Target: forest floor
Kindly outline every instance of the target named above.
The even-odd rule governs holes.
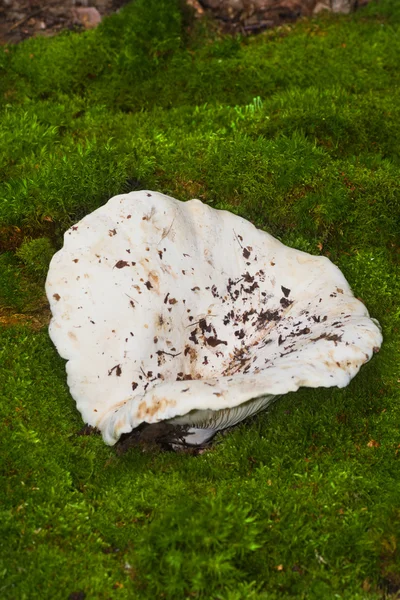
[[[34,36],[50,37],[64,31],[81,31],[97,27],[101,21],[103,17],[119,11],[129,0],[69,0],[0,0],[0,46],[9,43],[16,43]],[[311,15],[311,11],[307,7],[305,2],[303,10],[299,9],[299,3],[282,0],[282,7],[279,2],[270,10],[229,11],[229,6],[235,4],[231,2],[212,3],[202,3],[197,0],[182,0],[182,7],[186,4],[192,9],[197,18],[206,18],[214,20],[214,25],[226,33],[249,35],[287,23],[291,23],[302,17]],[[359,7],[372,0],[359,0]]]

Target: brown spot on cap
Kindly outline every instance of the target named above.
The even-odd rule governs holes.
[[[191,333],[189,337],[189,340],[193,342],[194,344],[198,344],[198,340],[196,335],[197,331],[198,331],[196,327]]]
[[[154,396],[153,398],[148,400],[148,402],[142,401],[139,405],[137,413],[138,420],[145,421],[150,417],[154,417],[158,411],[164,410],[168,406],[175,406],[177,401],[167,398]]]
[[[204,339],[205,343],[211,346],[211,347],[215,347],[218,345],[222,344],[227,345],[227,342],[219,339],[215,336],[211,336],[209,337],[205,337]]]
[[[283,308],[287,308],[294,302],[289,300],[288,299],[284,297],[280,299],[280,304],[281,304]]]
[[[115,265],[115,267],[119,269],[129,266],[129,264],[128,262],[123,260],[119,260]]]
[[[325,332],[316,338],[312,338],[311,341],[317,341],[321,339],[324,339],[328,341],[333,341],[336,346],[338,341],[339,343],[342,339],[342,335],[334,334],[328,334]]]

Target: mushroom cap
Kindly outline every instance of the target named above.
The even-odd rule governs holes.
[[[382,340],[379,324],[370,317],[364,304],[355,298],[343,274],[329,259],[290,248],[242,218],[226,211],[216,210],[197,200],[182,202],[154,191],[140,191],[116,196],[65,232],[63,248],[53,256],[45,287],[52,313],[49,334],[59,353],[67,362],[68,385],[85,422],[100,429],[106,443],[112,445],[124,434],[144,423],[155,423],[176,418],[178,422],[194,423],[193,415],[236,408],[254,399],[267,400],[302,387],[344,387],[380,347]]]

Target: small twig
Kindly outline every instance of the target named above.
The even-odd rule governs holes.
[[[18,21],[7,31],[8,34],[19,27],[19,26],[23,24],[31,18],[41,13],[46,7],[44,6],[27,15],[22,19]]]
[[[247,25],[243,26],[243,30],[246,32],[259,31],[265,29],[267,29],[271,27],[271,25],[267,23],[259,22],[259,23]]]
[[[142,307],[142,305],[138,300],[133,298],[129,295],[127,293],[123,293],[135,304],[137,303],[138,305]]]
[[[183,353],[181,352],[174,354],[166,351],[160,350],[159,351],[158,349],[157,354],[163,354],[168,355],[174,357],[178,356]]]
[[[30,19],[39,14],[44,10],[50,6],[57,3],[56,1],[52,1],[54,2],[49,2],[49,3],[30,13],[20,20],[15,23],[15,24],[11,26],[7,32],[7,34],[11,33],[13,31]]]
[[[236,239],[239,244],[239,245],[243,250],[243,247],[239,240],[239,239],[234,229],[233,231]]]
[[[157,244],[157,246],[168,236],[173,226],[176,217],[176,213],[169,228],[165,234],[164,232],[160,240]],[[165,229],[164,230],[165,232]]]
[[[198,320],[198,321],[190,323],[190,324],[185,326],[185,328],[188,328],[199,324],[201,320],[205,320],[206,318],[213,317],[217,316],[218,315],[209,314],[205,317],[203,317]]]

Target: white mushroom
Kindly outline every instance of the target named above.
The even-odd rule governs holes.
[[[182,202],[157,192],[141,191],[114,197],[106,204],[84,218],[65,233],[63,247],[52,259],[45,285],[53,316],[49,330],[50,336],[61,356],[67,360],[68,385],[85,422],[100,429],[106,444],[114,445],[122,434],[130,432],[142,424],[165,421],[183,427],[182,441],[194,445],[203,443],[219,430],[232,425],[267,406],[276,397],[302,387],[344,387],[380,347],[382,340],[379,324],[369,317],[366,307],[355,298],[343,274],[325,257],[313,256],[286,246],[245,220],[226,211],[215,210],[197,200]]]

